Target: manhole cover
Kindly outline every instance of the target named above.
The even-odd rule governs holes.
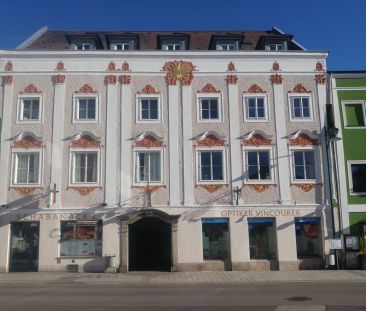
[[[303,297],[299,296],[297,297],[293,297],[285,298],[285,300],[290,301],[294,301],[298,302],[303,301],[308,301],[313,299],[309,297]]]

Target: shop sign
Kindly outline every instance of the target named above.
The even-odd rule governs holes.
[[[57,213],[52,214],[48,213],[41,213],[37,214],[17,214],[16,219],[18,221],[52,221],[73,220],[95,220],[100,219],[100,215],[97,215],[93,213]]]
[[[296,209],[281,210],[277,209],[271,209],[269,210],[243,210],[225,211],[221,211],[221,216],[224,217],[280,217],[278,216],[287,217],[299,217],[300,215],[300,210]]]

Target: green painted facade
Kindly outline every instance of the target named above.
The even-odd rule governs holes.
[[[336,80],[336,86],[339,87],[366,87],[366,79],[358,78],[339,78],[337,79]]]
[[[350,233],[354,235],[362,235],[362,228],[360,222],[366,220],[366,212],[354,213],[356,212],[350,212],[349,215]]]

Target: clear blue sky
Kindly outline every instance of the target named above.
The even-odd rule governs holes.
[[[41,27],[47,25],[50,30],[268,30],[275,26],[286,32],[294,35],[295,40],[310,50],[329,50],[328,70],[366,70],[366,0],[251,0],[143,0],[3,0],[1,4],[0,31],[0,49],[13,49],[25,39]]]

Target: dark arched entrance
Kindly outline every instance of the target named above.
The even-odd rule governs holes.
[[[171,224],[164,221],[158,218],[152,217],[145,217],[147,218],[142,218],[134,223],[129,224],[129,270],[132,271],[171,271],[172,262],[171,261],[172,254],[171,253]]]

